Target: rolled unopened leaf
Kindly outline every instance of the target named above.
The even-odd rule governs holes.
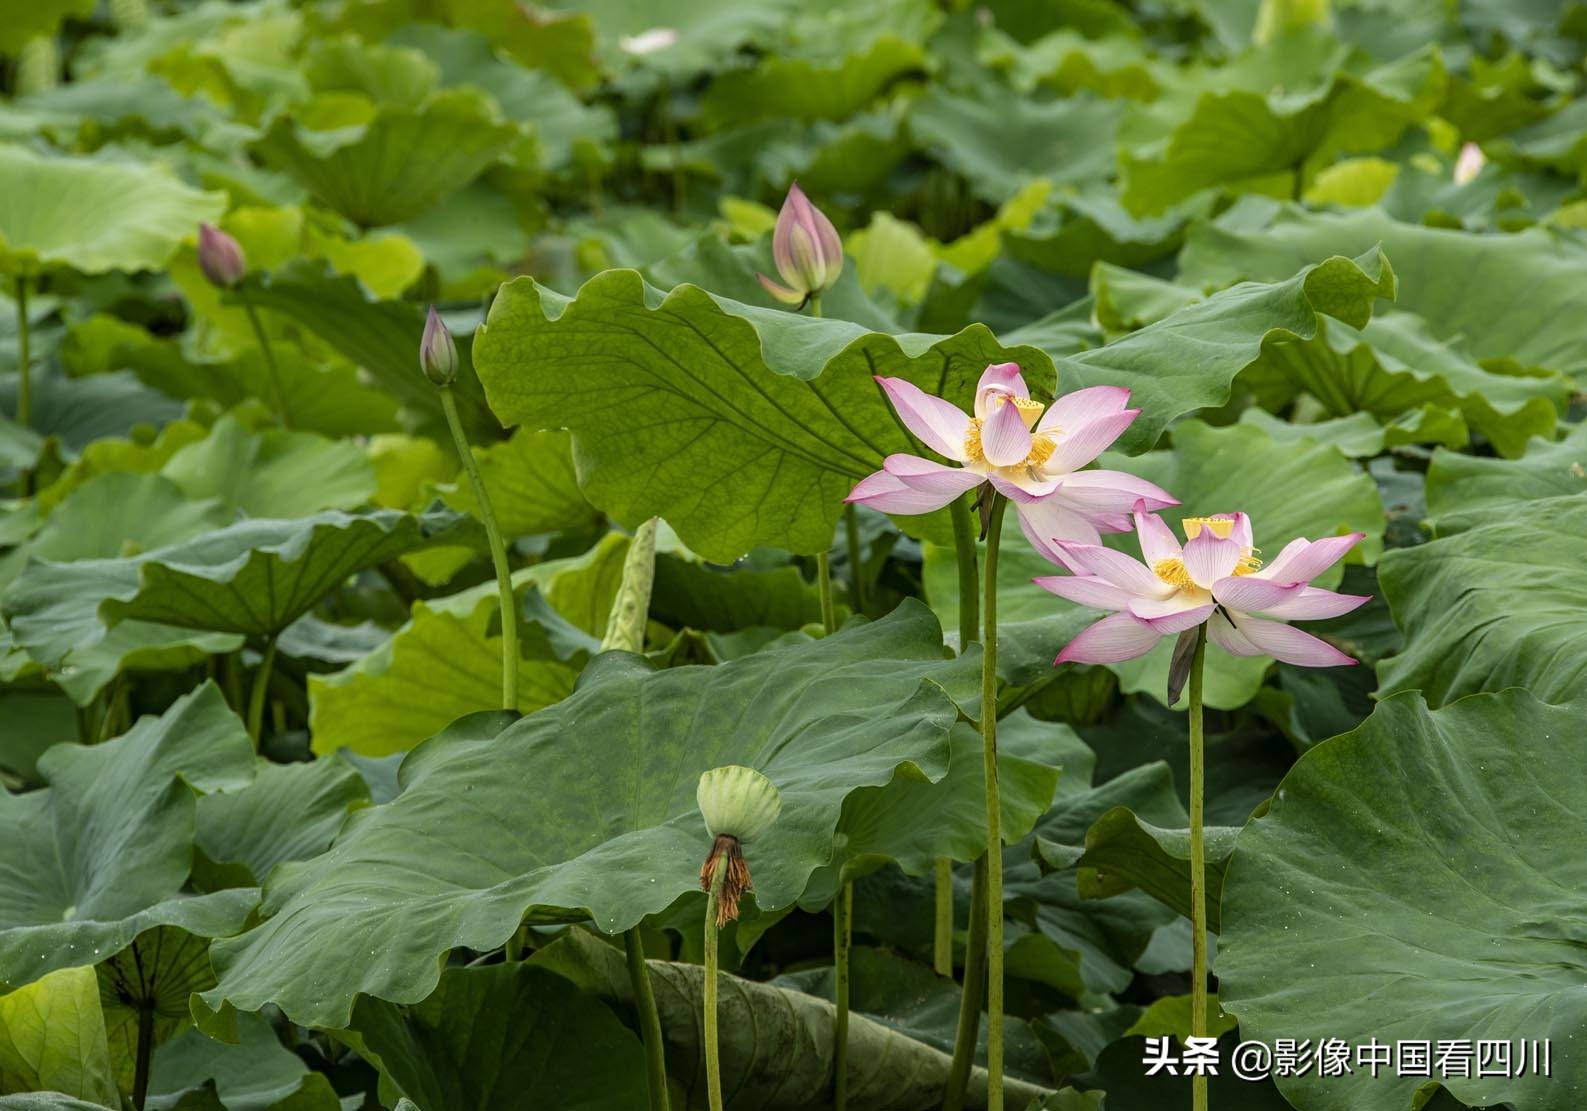
[[[458,367],[458,355],[452,335],[432,305],[428,313],[421,341],[419,357],[420,365],[427,377],[437,386],[448,386],[455,380]]]
[[[200,267],[207,280],[217,287],[229,289],[235,287],[247,273],[246,256],[236,239],[207,222],[200,224],[197,248],[197,254]]]

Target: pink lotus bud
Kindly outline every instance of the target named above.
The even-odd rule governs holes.
[[[229,289],[237,285],[247,273],[246,259],[242,248],[232,236],[207,223],[200,223],[197,251],[200,268],[209,282],[218,287]]]
[[[788,304],[801,306],[833,285],[841,274],[843,267],[842,245],[834,226],[807,198],[797,185],[792,184],[778,216],[773,237],[773,257],[783,285],[757,273],[762,286],[776,299]]]
[[[1477,176],[1485,165],[1487,160],[1480,146],[1473,142],[1467,142],[1461,149],[1454,167],[1453,180],[1457,186],[1467,184]]]
[[[420,366],[431,382],[440,387],[449,386],[455,379],[458,367],[457,351],[452,335],[432,305],[429,309],[420,347]]]

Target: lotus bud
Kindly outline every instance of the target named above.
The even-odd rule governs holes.
[[[841,240],[829,219],[809,201],[797,184],[792,184],[778,216],[773,235],[773,256],[782,284],[760,274],[756,274],[763,287],[777,300],[800,307],[832,286],[843,272],[843,256]]]
[[[452,335],[432,305],[428,313],[421,341],[419,358],[420,366],[432,383],[439,387],[449,386],[455,379],[458,367],[458,355]]]
[[[1477,176],[1485,165],[1487,160],[1480,146],[1473,142],[1467,142],[1460,150],[1453,172],[1453,183],[1458,186],[1467,184]]]
[[[764,834],[777,819],[781,808],[780,792],[765,776],[747,767],[734,765],[713,769],[702,775],[697,790],[697,802],[714,842],[700,872],[701,889],[710,891],[719,866],[724,869],[715,923],[718,928],[737,918],[739,899],[753,882],[741,847]]]
[[[200,223],[197,250],[198,260],[202,271],[209,282],[218,287],[228,289],[235,287],[247,273],[247,266],[245,254],[236,239],[208,223]]]

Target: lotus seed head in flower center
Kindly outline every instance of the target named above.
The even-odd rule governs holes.
[[[1047,462],[1056,450],[1056,438],[1062,431],[1056,427],[1032,435],[1029,450],[1025,459],[1013,465],[998,467],[987,462],[982,441],[982,432],[985,422],[982,417],[970,417],[965,437],[964,448],[967,462],[986,466],[1005,474],[1029,469],[1033,471]],[[996,407],[1011,404],[1015,406],[1026,429],[1033,429],[1046,407],[1041,402],[1007,393],[995,394],[991,404]]]

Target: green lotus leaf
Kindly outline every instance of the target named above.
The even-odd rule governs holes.
[[[926,53],[917,43],[885,33],[868,42],[864,50],[825,62],[802,57],[770,56],[754,68],[729,70],[715,77],[702,96],[700,104],[702,123],[716,131],[766,117],[788,120],[842,120],[865,108],[875,97],[912,74],[923,75],[927,65]]]
[[[1044,179],[1056,185],[1077,186],[1103,182],[1112,176],[1114,140],[1122,109],[1118,103],[1084,96],[1065,100],[1037,101],[1009,96],[993,87],[971,98],[934,87],[910,108],[907,127],[917,140],[969,181],[976,194],[991,204],[1000,204],[1033,180]]]
[[[397,400],[410,415],[409,431],[423,431],[439,442],[450,442],[437,391],[419,369],[417,355],[425,318],[423,307],[411,302],[371,299],[353,276],[332,274],[324,264],[305,261],[293,264],[267,276],[247,278],[240,295],[249,302],[282,314],[297,322],[372,377],[384,392]],[[461,368],[452,388],[465,428],[474,444],[488,443],[501,436],[500,426],[487,407],[470,359],[471,337],[467,334],[456,337]]]
[[[158,166],[93,158],[50,157],[19,146],[0,144],[0,270],[32,274],[49,267],[66,267],[88,274],[156,269],[166,263],[186,236],[192,236],[199,221],[216,221],[225,209],[225,196],[191,188]]]
[[[1380,582],[1397,624],[1406,637],[1403,651],[1378,665],[1382,694],[1421,689],[1431,704],[1439,706],[1476,692],[1524,685],[1541,699],[1559,701],[1572,697],[1587,676],[1586,627],[1578,617],[1587,612],[1587,585],[1578,572],[1578,539],[1587,527],[1587,494],[1579,493],[1509,505],[1501,503],[1460,518],[1461,532],[1386,555],[1380,568]]]
[[[75,379],[54,375],[40,376],[36,367],[32,387],[31,429],[49,439],[59,441],[68,460],[103,437],[124,437],[143,426],[161,426],[182,416],[180,403],[143,385],[128,371]],[[0,407],[15,413],[17,378],[10,373],[0,378]]]
[[[411,619],[382,646],[340,672],[309,678],[310,724],[314,751],[324,755],[342,747],[372,757],[408,750],[465,715],[501,706],[502,673],[499,607],[493,582],[490,591],[469,607],[434,608],[422,602],[414,603]],[[527,713],[558,702],[573,690],[579,667],[561,661],[526,638],[518,665],[518,711]]]
[[[1315,538],[1358,530],[1368,534],[1357,550],[1368,560],[1376,559],[1385,525],[1384,510],[1374,482],[1331,446],[1308,440],[1277,442],[1252,423],[1217,428],[1192,420],[1175,425],[1173,450],[1152,452],[1130,459],[1104,454],[1100,465],[1135,473],[1174,493],[1183,503],[1168,512],[1169,519],[1242,510],[1250,515],[1258,548],[1275,553],[1295,537]],[[1052,658],[1081,629],[1104,614],[1063,600],[1034,585],[1033,577],[1063,573],[1033,549],[1013,525],[1006,522],[999,560],[1000,674],[1019,686],[1052,675]],[[1206,705],[1235,709],[1255,697],[1271,659],[1235,657],[1209,648],[1206,665]],[[1164,699],[1173,638],[1168,638],[1143,657],[1107,666],[1119,677],[1121,689]],[[926,550],[926,595],[945,622],[958,612],[957,566],[952,552],[932,545]],[[1110,545],[1140,558],[1133,532],[1107,538]],[[1322,585],[1337,581],[1338,570],[1318,580]]]
[[[134,1086],[142,1014],[147,1010],[152,1021],[151,1044],[159,1048],[193,1026],[188,1002],[193,994],[213,987],[216,979],[209,958],[209,940],[176,927],[161,926],[140,935],[132,944],[96,968],[107,1036],[118,1082],[125,1091]]]
[[[962,722],[952,730],[949,773],[936,783],[901,777],[882,787],[857,790],[845,802],[839,826],[839,844],[831,863],[815,873],[800,901],[805,908],[817,908],[829,902],[840,881],[851,881],[894,862],[908,875],[929,873],[938,857],[969,863],[984,854],[987,839],[985,785],[980,736],[975,727]],[[1051,756],[1056,746],[1080,745],[1067,726],[1039,723],[1022,715],[999,730],[998,765],[1003,841],[1013,843],[1024,839],[1051,804],[1059,773]]]
[[[1224,929],[1216,965],[1222,1006],[1240,1020],[1242,1038],[1337,1037],[1350,1044],[1404,1040],[1493,1039],[1522,1045],[1552,1041],[1551,1076],[1531,1071],[1529,1055],[1509,1077],[1443,1074],[1440,1083],[1465,1105],[1550,1108],[1587,1083],[1587,1066],[1569,1048],[1587,1020],[1580,991],[1587,917],[1579,893],[1587,882],[1582,856],[1558,850],[1583,838],[1587,780],[1557,773],[1565,746],[1587,733],[1587,710],[1581,702],[1551,707],[1524,690],[1476,695],[1432,711],[1414,691],[1384,700],[1360,728],[1308,751],[1285,778],[1268,813],[1242,831],[1222,892]],[[1427,1079],[1359,1069],[1341,1076],[1298,1075],[1278,1078],[1279,1089],[1298,1107],[1360,1111],[1400,1111],[1418,1104]]]
[[[93,16],[95,5],[94,0],[44,0],[10,12],[0,33],[0,55],[15,55],[28,43],[38,37],[53,37],[67,19],[86,19]]]
[[[1159,103],[1169,105],[1193,103],[1188,117],[1174,123],[1163,138],[1121,151],[1122,202],[1137,213],[1155,213],[1208,187],[1223,186],[1238,192],[1259,192],[1288,197],[1342,153],[1365,153],[1390,147],[1411,124],[1421,121],[1441,99],[1445,73],[1436,50],[1424,49],[1360,75],[1340,71],[1325,83],[1300,92],[1229,88],[1175,90]]]
[[[0,1089],[54,1091],[110,1107],[119,1103],[119,1095],[112,1070],[96,976],[91,967],[67,967],[55,971],[0,998]]]
[[[365,227],[388,225],[416,217],[468,184],[507,151],[520,134],[517,125],[502,120],[492,99],[476,89],[440,90],[415,108],[383,102],[361,118],[331,121],[329,129],[314,128],[312,119],[279,116],[254,147],[266,162],[294,178],[325,204]]]
[[[250,517],[285,518],[306,515],[325,509],[351,509],[369,502],[377,488],[374,470],[364,452],[353,441],[329,439],[310,433],[271,429],[253,434],[231,415],[218,421],[206,439],[179,449],[161,469],[161,474],[176,483],[190,499],[215,499],[229,515],[239,512]]]
[[[1124,805],[1105,812],[1086,833],[1084,851],[1075,862],[1079,869],[1078,884],[1083,896],[1101,898],[1137,887],[1188,918],[1190,914],[1190,856],[1188,823],[1167,828],[1148,822]],[[1216,826],[1205,828],[1208,928],[1216,933],[1220,927],[1219,902],[1224,872],[1238,832],[1237,827]]]
[[[434,992],[410,1008],[375,999],[360,999],[350,1025],[361,1041],[360,1050],[381,1072],[381,1090],[388,1103],[400,1092],[421,1107],[462,1111],[495,1107],[505,1091],[525,1106],[553,1106],[570,1111],[639,1111],[648,1105],[644,1056],[639,1040],[601,1001],[552,971],[519,963],[445,970]],[[499,1037],[477,1037],[481,1023],[498,1032]]]
[[[32,563],[8,588],[2,604],[18,644],[49,667],[69,653],[99,643],[118,622],[129,619],[200,630],[266,636],[278,634],[353,573],[397,557],[456,529],[456,517],[446,512],[418,517],[383,509],[356,515],[332,510],[294,519],[248,519],[173,545],[119,559]]]
[[[1539,228],[1508,235],[1480,235],[1398,222],[1377,209],[1309,213],[1292,206],[1255,201],[1235,205],[1218,220],[1194,227],[1180,256],[1182,280],[1211,286],[1242,280],[1273,281],[1327,253],[1371,249],[1377,244],[1392,261],[1401,287],[1396,307],[1420,316],[1436,339],[1459,342],[1485,368],[1507,373],[1533,373],[1537,368],[1564,373],[1580,384],[1587,381],[1587,343],[1568,323],[1575,296],[1587,276],[1587,247],[1565,234]]]
[[[150,1071],[148,1106],[152,1108],[186,1108],[190,1105],[183,1097],[213,1082],[215,1101],[225,1109],[257,1109],[261,1111],[333,1111],[340,1106],[326,1074],[309,1070],[303,1059],[284,1045],[265,1017],[243,1013],[237,1016],[238,1043],[228,1044],[211,1039],[196,1029],[187,1030],[156,1050]]]
[[[1433,443],[1449,448],[1465,448],[1470,438],[1466,422],[1461,412],[1445,409],[1430,402],[1384,426],[1369,413],[1363,412],[1306,423],[1293,423],[1274,416],[1261,408],[1253,407],[1241,413],[1240,422],[1258,426],[1276,441],[1308,439],[1331,445],[1347,456],[1354,458],[1375,456],[1392,446]]]
[[[833,1007],[827,1000],[775,985],[742,979],[723,973],[720,988],[720,1047],[724,1100],[747,1111],[771,1111],[818,1106],[829,1097],[832,1083]],[[951,1057],[940,1049],[912,1038],[867,1015],[850,1012],[849,1101],[857,1111],[934,1106],[941,1098]],[[652,960],[648,965],[667,1044],[669,1081],[683,1086],[691,1107],[704,1097],[704,1081],[698,1017],[702,1006],[704,975],[701,966]],[[621,952],[579,931],[575,931],[533,957],[533,963],[553,970],[592,992],[631,1007],[630,986]],[[1038,1097],[1047,1089],[1006,1076],[1004,1093],[1015,1107]],[[977,1067],[972,1074],[966,1107],[985,1108],[985,1070]]]
[[[907,959],[889,950],[856,945],[850,951],[851,1013],[861,1013],[911,1039],[932,1046],[946,1054],[952,1054],[957,1028],[960,992],[954,981],[936,974],[928,965]],[[1050,1054],[1027,1022],[1015,1016],[1005,1015],[1005,1069],[1008,1076],[1043,1086],[1050,1085],[1054,1075]],[[771,983],[827,1000],[834,999],[833,969],[828,966],[784,973]],[[984,1020],[978,1032],[977,1066],[984,1067],[987,1030]]]
[[[1364,411],[1387,421],[1435,405],[1460,412],[1471,429],[1484,435],[1502,455],[1519,455],[1530,436],[1549,436],[1570,393],[1569,381],[1560,376],[1524,377],[1485,371],[1455,346],[1435,339],[1427,325],[1414,314],[1392,311],[1376,317],[1360,330],[1331,322],[1309,341],[1280,340],[1267,346],[1260,361],[1246,371],[1241,380],[1253,388],[1269,408],[1277,408],[1302,391],[1319,400],[1327,412],[1338,418]]]
[[[58,968],[108,959],[153,927],[171,925],[205,938],[235,932],[258,900],[254,889],[235,889],[204,896],[182,894],[191,864],[197,791],[240,788],[252,778],[254,758],[247,734],[212,683],[178,699],[161,718],[143,718],[124,736],[98,746],[56,745],[39,759],[39,771],[50,787],[23,795],[0,794],[0,825],[9,851],[0,860],[0,984],[18,988]]]
[[[506,442],[475,450],[476,462],[500,527],[508,537],[580,528],[594,524],[597,515],[579,490],[568,434],[559,430],[541,431],[518,429]],[[479,515],[472,484],[459,473],[453,493],[444,500],[458,511]]]
[[[507,424],[570,429],[584,492],[594,504],[632,526],[650,516],[664,517],[689,547],[707,558],[729,563],[754,546],[778,545],[806,555],[827,550],[845,495],[891,452],[916,450],[872,379],[873,374],[899,375],[965,404],[986,364],[1011,359],[1021,362],[1037,391],[1050,381],[1047,356],[1031,348],[1005,348],[979,325],[951,337],[874,334],[846,321],[809,319],[728,301],[686,284],[664,295],[631,271],[610,271],[594,278],[569,300],[522,278],[502,287],[478,341],[478,367],[494,412]]]
[[[31,690],[24,687],[11,687],[0,693],[0,716],[8,725],[0,739],[0,771],[8,772],[25,785],[31,786],[40,783],[36,767],[37,759],[54,744],[79,740],[76,710],[71,701],[56,692],[45,690]]]
[[[1435,452],[1426,473],[1427,512],[1442,532],[1454,531],[1457,517],[1470,513],[1479,514],[1510,504],[1587,492],[1587,424],[1578,424],[1559,442],[1533,438],[1519,459],[1503,460],[1444,451]],[[1512,513],[1526,513],[1529,507],[1512,504]]]
[[[524,8],[511,0],[444,0],[443,6],[453,22],[481,33],[521,66],[531,70],[546,70],[572,89],[583,89],[595,83],[600,76],[595,57],[595,26],[588,14]]]
[[[1118,442],[1122,450],[1134,452],[1151,446],[1171,420],[1199,408],[1226,404],[1234,378],[1262,358],[1269,344],[1295,336],[1306,341],[1319,333],[1327,316],[1358,326],[1367,323],[1377,297],[1395,297],[1396,278],[1387,258],[1370,248],[1356,260],[1336,256],[1289,271],[1292,276],[1269,284],[1244,283],[1221,291],[1106,345],[1058,359],[1060,381],[1066,390],[1100,384],[1124,386],[1131,390],[1131,404],[1143,411]]]
[[[406,758],[398,798],[353,822],[332,850],[312,861],[280,867],[272,878],[264,923],[216,951],[223,983],[206,997],[212,1008],[227,1000],[248,1011],[270,1000],[299,1020],[341,1026],[359,992],[405,1004],[424,998],[436,983],[438,955],[458,945],[486,950],[503,944],[525,913],[551,919],[588,916],[605,932],[620,932],[688,895],[698,901],[698,871],[709,841],[693,795],[700,772],[723,764],[740,763],[763,772],[782,791],[784,814],[751,855],[756,904],[768,912],[791,904],[829,855],[843,800],[859,787],[882,785],[901,773],[939,780],[947,770],[950,729],[958,713],[946,690],[967,698],[976,658],[943,660],[940,629],[925,607],[907,602],[891,616],[814,642],[800,637],[732,663],[652,672],[631,655],[608,653],[589,666],[572,696],[513,725],[500,713],[467,717]]]
[[[195,845],[210,862],[240,869],[226,886],[259,886],[278,863],[315,857],[329,847],[349,812],[369,804],[369,791],[354,768],[342,760],[317,760],[305,763],[277,764],[261,760],[252,784],[241,790],[203,795],[198,801]]]

